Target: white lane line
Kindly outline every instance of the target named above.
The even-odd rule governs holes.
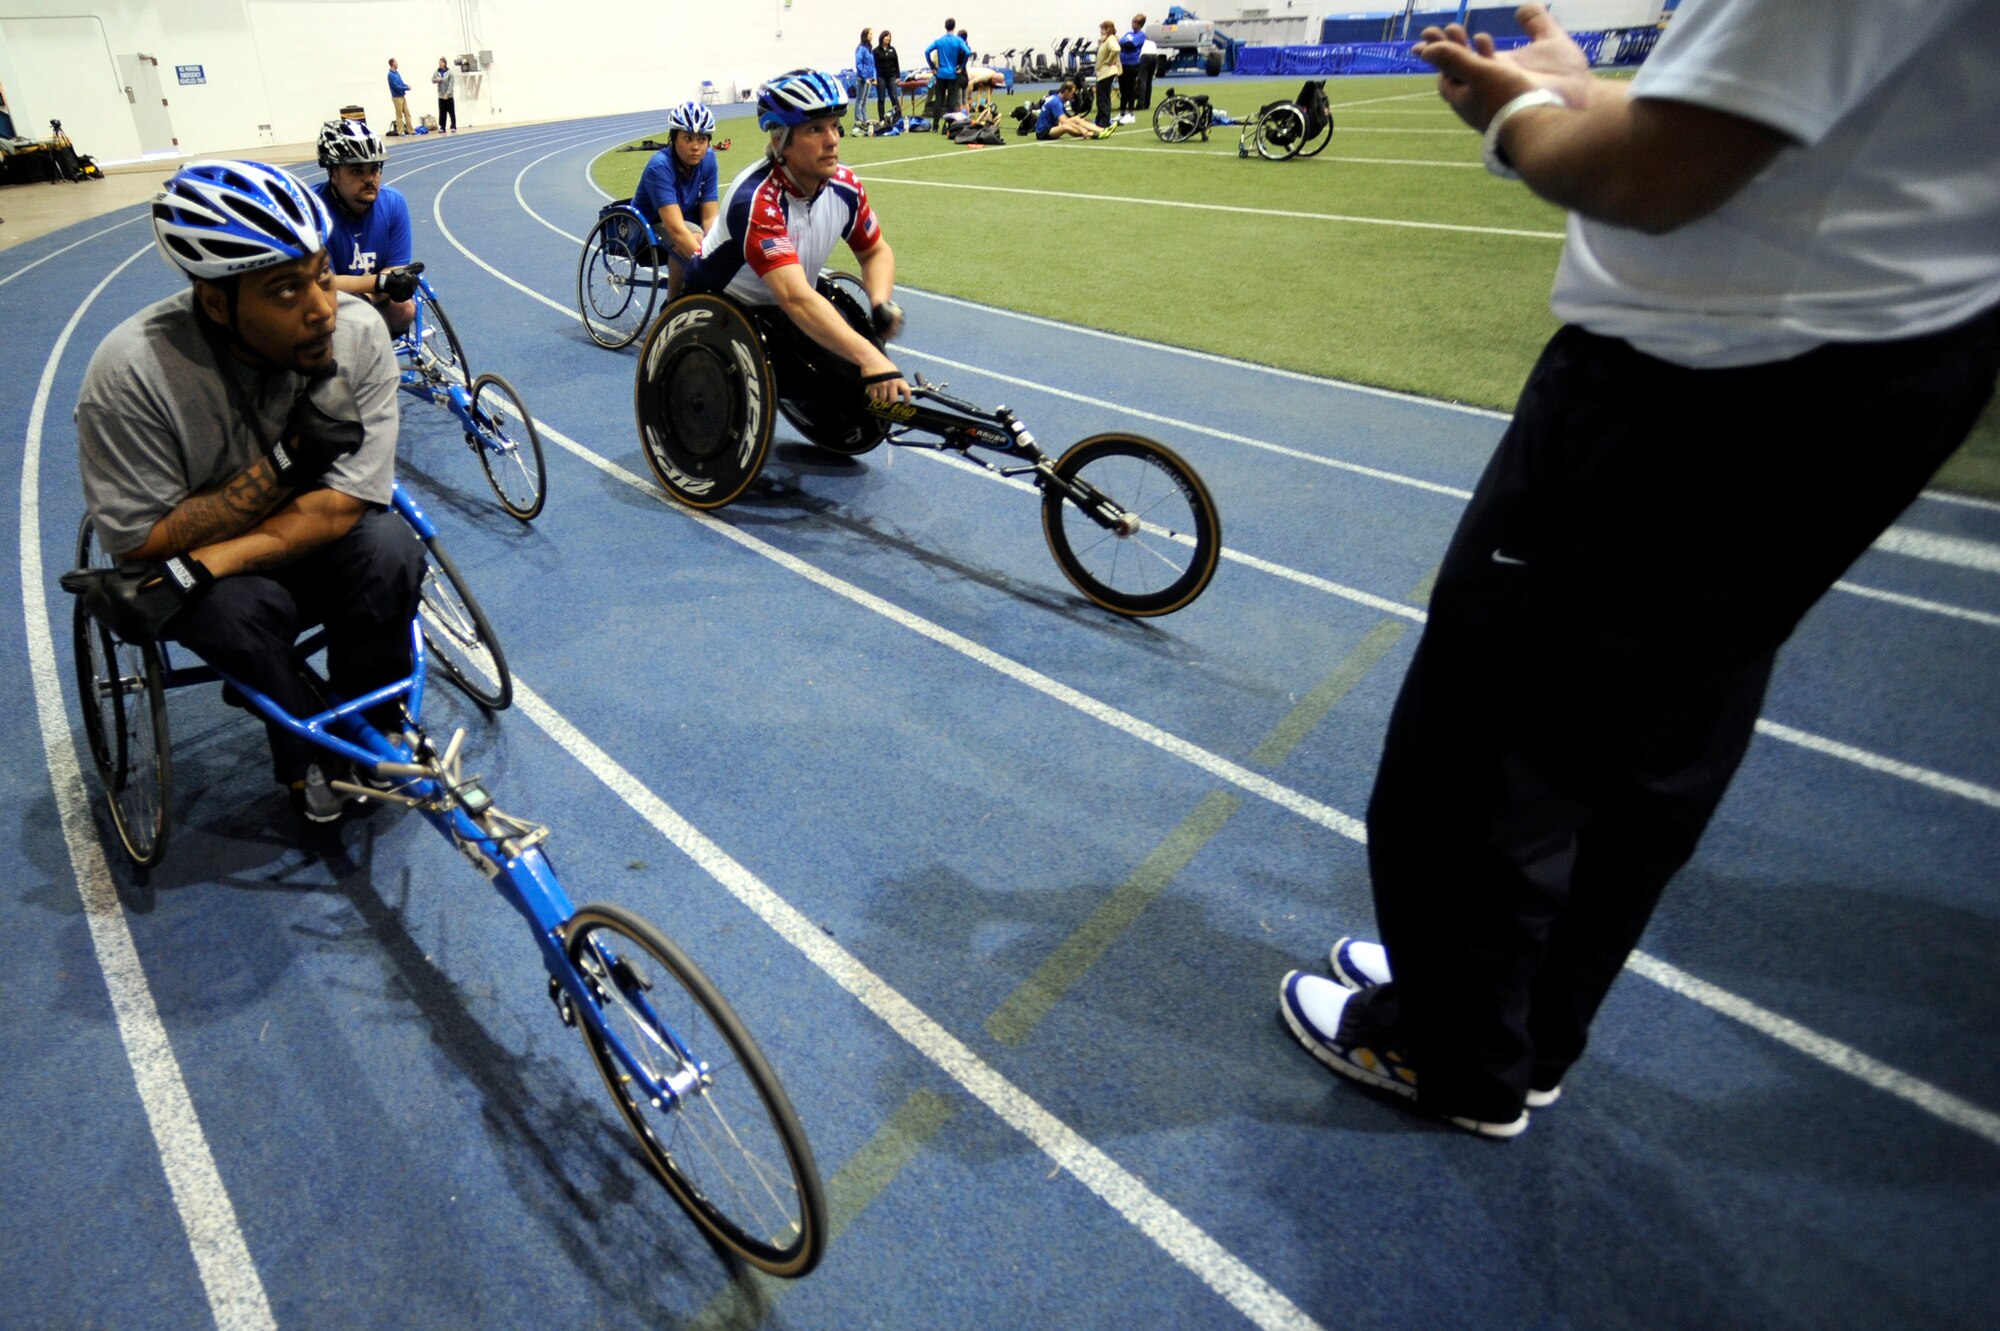
[[[1888,775],[2000,810],[2000,791],[1966,779],[1954,777],[1838,741],[1761,718],[1755,725],[1759,734]]]
[[[1185,201],[955,182],[946,182],[876,176],[865,169],[856,172],[868,186],[891,185],[985,192],[1059,199],[1069,203],[1082,202],[1110,203],[1253,216],[1318,221],[1342,224],[1561,241],[1566,235],[1561,231],[1545,231],[1442,223],[1250,207]]]
[[[542,162],[578,146],[574,143],[555,149],[523,166],[514,179],[513,192],[519,207],[540,224],[579,245],[583,244],[583,238],[573,235],[544,217],[527,202],[522,191],[522,184],[528,171]],[[623,142],[630,134],[622,131],[615,134],[607,134],[603,136]],[[586,175],[590,165],[596,158],[586,158]],[[595,191],[609,199],[600,187]],[[587,139],[581,142],[589,143]],[[596,189],[594,179],[592,183]]]
[[[1790,1047],[1811,1058],[1992,1143],[2000,1145],[2000,1116],[1743,998],[1704,981],[1656,957],[1636,950],[1627,961],[1627,969]]]
[[[2000,544],[1928,532],[1898,525],[1889,527],[1874,543],[1875,549],[1889,553],[1991,573],[2000,573]]]
[[[1260,1328],[1306,1331],[1319,1325],[1253,1269],[1122,1166],[1005,1077],[694,826],[565,719],[517,674],[514,678],[516,707],[701,869],[906,1042],[1103,1201],[1174,1260]]]
[[[1211,146],[1175,147],[1164,146],[1155,147],[1096,142],[1088,144],[1089,154],[1096,155],[1112,152],[1170,154],[1193,160],[1228,163],[1236,163],[1237,155],[1226,146],[1212,141]],[[1304,160],[1313,163],[1335,163],[1386,166],[1431,167],[1454,169],[1483,169],[1483,163],[1477,161],[1337,156],[1321,154]]]
[[[1845,593],[1945,617],[1956,618],[1990,627],[2000,628],[2000,615],[1866,586],[1843,580],[1833,584],[1834,588]]]
[[[4,286],[29,271],[100,236],[150,217],[149,210],[126,220],[101,229],[29,263],[0,279],[0,286]]]
[[[1988,511],[2000,512],[2000,501],[1939,491],[1926,490],[1925,497],[1944,503],[1977,508]]]
[[[155,250],[150,242],[113,269],[86,295],[60,333],[40,378],[26,431],[19,506],[21,587],[32,683],[45,757],[62,830],[117,1025],[167,1181],[216,1325],[226,1331],[261,1331],[276,1324],[151,992],[94,824],[63,700],[48,612],[39,505],[41,443],[50,393],[66,346],[90,306],[127,267]]]

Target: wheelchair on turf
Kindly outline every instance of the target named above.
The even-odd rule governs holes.
[[[1177,143],[1189,141],[1197,137],[1206,143],[1216,115],[1206,94],[1182,95],[1170,87],[1161,102],[1154,109],[1152,122],[1155,134],[1162,142]]]
[[[1239,157],[1248,157],[1253,153],[1272,161],[1316,156],[1330,141],[1334,126],[1324,80],[1306,80],[1296,101],[1266,103],[1256,117],[1245,124],[1238,145]]]
[[[1044,536],[1062,572],[1091,602],[1120,614],[1150,618],[1189,605],[1208,586],[1220,558],[1221,538],[1216,507],[1200,478],[1187,463],[1156,441],[1125,432],[1092,435],[1052,459],[1009,408],[985,409],[951,396],[916,375],[912,402],[878,403],[868,398],[854,365],[814,342],[774,307],[750,306],[718,294],[688,293],[666,306],[648,331],[637,372],[636,411],[643,450],[657,479],[676,500],[698,509],[717,509],[744,493],[764,464],[779,413],[811,443],[832,453],[859,457],[884,442],[953,454],[1004,478],[1024,477],[1041,492]],[[862,283],[850,274],[821,274],[816,287],[858,334],[876,341]],[[998,454],[997,462],[971,452]]]
[[[485,702],[495,687],[512,688],[491,632],[421,511],[398,487],[395,506],[424,539],[429,559],[420,611],[411,626],[412,674],[351,701],[328,696],[328,710],[308,718],[293,717],[267,696],[206,666],[173,665],[165,643],[126,644],[75,600],[76,668],[91,759],[108,795],[114,824],[133,864],[142,870],[158,863],[166,850],[171,783],[165,694],[169,689],[223,680],[259,715],[343,759],[379,785],[332,782],[339,792],[414,809],[438,830],[527,922],[547,973],[547,994],[562,1023],[577,1030],[648,1167],[711,1240],[762,1271],[793,1278],[809,1273],[822,1256],[828,1230],[823,1192],[809,1142],[782,1087],[747,1029],[714,985],[671,939],[641,917],[614,904],[573,905],[546,853],[548,827],[501,811],[482,779],[463,770],[464,729],[440,747],[423,729],[426,664],[440,660],[451,679]],[[484,649],[486,678],[475,684],[465,672],[464,640],[441,630],[435,616],[448,608]],[[105,566],[87,516],[78,535],[78,569]],[[311,633],[294,649],[303,668],[323,636]],[[392,733],[370,723],[385,708],[400,718]]]
[[[477,454],[488,481],[506,512],[525,523],[538,515],[545,502],[546,471],[538,431],[518,392],[499,374],[472,375],[464,351],[419,262],[405,268],[418,278],[413,323],[392,343],[400,369],[400,389],[415,398],[446,408],[459,420],[467,445]]]
[[[577,289],[580,312],[592,340],[611,350],[631,345],[645,330],[669,283],[668,261],[672,249],[659,237],[657,229],[629,200],[606,204],[584,244],[577,273]]]

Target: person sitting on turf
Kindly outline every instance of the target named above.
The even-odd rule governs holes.
[[[839,160],[841,118],[849,102],[838,78],[824,72],[801,69],[779,75],[757,89],[758,124],[770,133],[764,161],[743,171],[728,187],[717,223],[707,234],[700,257],[688,267],[686,291],[722,293],[746,305],[778,307],[804,334],[856,366],[868,396],[882,402],[910,400],[910,386],[880,348],[854,331],[813,285],[838,240],[845,240],[859,264],[861,279],[870,299],[875,330],[885,342],[900,334],[903,314],[893,301],[894,257],[859,180]]]
[[[417,276],[404,270],[413,257],[409,208],[400,191],[381,183],[387,147],[362,120],[344,118],[323,123],[317,145],[317,163],[327,171],[327,179],[315,189],[333,224],[328,246],[335,271],[334,288],[359,296],[377,307],[393,335],[401,335],[414,320]]]
[[[1035,137],[1039,140],[1049,140],[1063,137],[1096,138],[1108,137],[1113,131],[1110,127],[1098,127],[1068,112],[1068,99],[1074,97],[1076,91],[1073,83],[1066,80],[1058,91],[1049,95],[1043,103],[1036,122]]]
[[[65,574],[62,584],[123,641],[142,644],[168,637],[298,717],[312,716],[326,707],[290,656],[301,628],[326,625],[330,683],[349,699],[407,676],[425,551],[407,524],[390,509],[398,427],[398,374],[387,329],[362,300],[337,288],[327,247],[332,228],[326,208],[304,184],[278,168],[254,162],[202,160],[171,176],[151,206],[155,243],[189,286],[131,316],[104,338],[85,371],[75,413],[84,496],[97,539],[119,566]],[[343,810],[312,743],[267,723],[276,777],[310,822],[337,821]]]
[[[686,263],[700,254],[704,235],[713,228],[719,211],[718,162],[710,146],[716,123],[712,112],[699,102],[689,101],[668,112],[668,146],[656,152],[646,167],[633,196],[632,205],[653,224],[666,247],[669,272],[668,300],[677,296],[684,279]]]

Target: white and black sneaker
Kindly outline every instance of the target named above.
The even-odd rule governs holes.
[[[314,763],[308,766],[303,777],[290,786],[295,807],[303,818],[315,824],[325,824],[338,821],[342,815],[344,801],[341,795],[332,789],[319,765]]]

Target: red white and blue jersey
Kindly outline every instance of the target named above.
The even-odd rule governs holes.
[[[766,160],[742,172],[727,188],[716,226],[705,236],[701,256],[687,274],[687,290],[725,293],[745,304],[768,305],[776,301],[762,277],[787,264],[801,265],[809,283],[816,278],[842,239],[856,255],[864,254],[883,239],[861,182],[843,165],[810,199],[799,193],[782,166]]]

